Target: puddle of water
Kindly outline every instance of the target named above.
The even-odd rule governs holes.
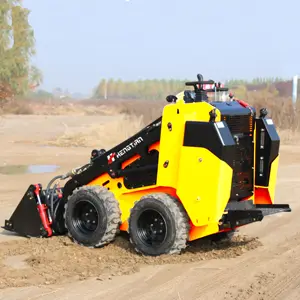
[[[48,173],[55,172],[58,168],[59,170],[59,166],[55,165],[7,165],[3,166],[0,166],[0,174],[7,175],[27,174],[35,174]]]
[[[26,173],[36,174],[45,173],[55,172],[59,167],[60,166],[54,165],[29,165],[27,168]]]

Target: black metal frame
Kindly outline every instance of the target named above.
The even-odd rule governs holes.
[[[219,230],[229,229],[233,229],[239,226],[241,226],[256,222],[262,221],[264,217],[270,215],[283,212],[291,212],[291,207],[287,204],[253,204],[253,201],[247,200],[240,202],[229,202],[223,215],[220,221]]]

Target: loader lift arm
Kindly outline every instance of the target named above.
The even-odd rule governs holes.
[[[127,188],[136,188],[145,185],[152,185],[156,183],[156,176],[158,160],[158,154],[156,150],[149,151],[149,147],[160,140],[161,121],[162,117],[159,117],[154,121],[143,129],[131,137],[110,150],[99,156],[92,159],[90,167],[83,172],[71,178],[64,187],[63,197],[65,201],[75,188],[88,184],[103,174],[108,173],[113,178],[124,176],[124,183]],[[122,164],[134,156],[140,157],[135,162],[134,167],[132,164],[128,167],[122,168]],[[143,174],[142,182],[138,182],[141,177],[140,173]],[[146,178],[145,176],[145,170],[148,170]]]

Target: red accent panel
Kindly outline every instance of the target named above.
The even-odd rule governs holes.
[[[236,100],[239,104],[246,108],[249,107],[249,104],[242,100]]]
[[[263,188],[255,187],[254,196],[254,204],[272,204],[271,198],[269,192],[267,188]]]

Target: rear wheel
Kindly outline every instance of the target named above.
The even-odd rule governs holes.
[[[75,190],[71,196],[69,196],[65,209],[65,225],[68,230],[69,235],[73,241],[84,246],[91,247],[100,247],[105,245],[114,240],[119,228],[121,222],[119,205],[113,194],[103,187],[97,186],[84,186]]]
[[[179,200],[169,195],[162,193],[154,193],[143,197],[136,203],[131,211],[129,222],[129,227],[130,241],[137,252],[145,255],[156,256],[164,254],[178,254],[186,247],[189,231],[189,219]]]

